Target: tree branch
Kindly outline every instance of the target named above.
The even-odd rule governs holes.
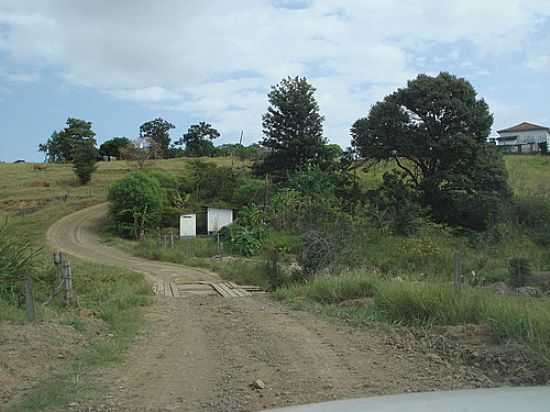
[[[414,182],[416,186],[419,186],[418,178],[415,175],[411,170],[401,164],[397,155],[394,155],[394,159],[399,168],[400,168],[406,172],[411,178]]]

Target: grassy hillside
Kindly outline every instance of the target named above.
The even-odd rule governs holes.
[[[510,183],[515,193],[519,195],[526,195],[533,194],[550,196],[550,156],[516,155],[505,156],[505,160],[509,176]]]
[[[135,166],[132,162],[120,161],[98,163],[98,169],[89,185],[80,186],[70,164],[48,164],[46,170],[33,170],[33,164],[0,164],[0,218],[4,221],[7,217],[10,223],[17,225],[18,234],[32,235],[31,240],[37,244],[42,244],[47,227],[56,220],[69,213],[80,209],[84,207],[105,201],[110,184],[130,171],[135,170]],[[172,159],[159,161],[150,161],[146,164],[146,168],[155,168],[169,171],[177,175],[186,175],[188,160],[184,159]],[[220,165],[230,166],[232,162],[229,157],[215,159],[207,158],[201,160],[214,162]],[[234,160],[235,167],[242,167],[245,163]]]
[[[118,361],[126,348],[143,325],[140,307],[149,303],[151,289],[141,274],[72,259],[75,292],[79,300],[79,306],[64,307],[56,301],[46,307],[41,305],[49,295],[52,287],[54,270],[50,253],[45,242],[45,234],[49,225],[65,215],[90,205],[105,201],[109,184],[134,168],[125,162],[100,163],[91,185],[79,186],[70,165],[50,165],[44,170],[34,170],[32,164],[0,164],[0,203],[1,233],[0,246],[16,245],[28,239],[35,248],[42,248],[34,263],[32,271],[38,320],[32,325],[26,322],[24,310],[16,305],[17,297],[8,295],[0,296],[0,409],[7,409],[6,402],[19,395],[18,401],[10,404],[10,409],[27,411],[45,410],[51,407],[63,408],[71,401],[94,396],[101,388],[90,385],[91,372],[94,368]],[[147,165],[171,170],[175,173],[186,173],[183,161],[166,161]],[[37,347],[40,352],[41,360],[31,367],[26,362],[33,361]],[[33,390],[22,394],[17,387],[32,386]],[[59,340],[59,336],[71,336],[71,339]],[[81,345],[74,345],[73,341],[81,341]],[[32,345],[22,344],[31,341]]]

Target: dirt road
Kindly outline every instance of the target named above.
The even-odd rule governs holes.
[[[160,280],[168,282],[175,277],[182,277],[190,281],[201,280],[215,281],[220,279],[217,275],[204,269],[192,268],[164,262],[156,262],[132,256],[120,250],[102,244],[97,229],[102,227],[105,223],[108,205],[105,203],[84,209],[64,217],[52,225],[47,232],[47,239],[50,245],[56,249],[77,257],[108,265],[122,267],[144,273],[154,281]]]
[[[110,388],[99,403],[79,407],[100,407],[104,410],[229,411],[257,411],[266,408],[335,399],[412,391],[490,386],[492,382],[478,370],[448,363],[439,358],[420,352],[408,338],[380,328],[358,329],[336,323],[309,313],[292,311],[264,296],[225,298],[211,296],[158,297],[146,313],[148,325],[127,354],[124,363],[115,369],[102,370],[97,373],[97,382]],[[176,275],[191,280],[216,280],[217,276],[207,271],[140,259],[101,244],[96,231],[104,217],[107,207],[100,205],[69,215],[52,226],[48,232],[48,241],[55,247],[73,255],[146,273],[153,279],[169,280]],[[251,386],[258,378],[266,385],[262,390]]]

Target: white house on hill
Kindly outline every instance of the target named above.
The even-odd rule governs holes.
[[[515,126],[497,131],[499,136],[496,140],[496,144],[501,147],[507,152],[514,153],[532,153],[541,151],[541,144],[545,143],[547,148],[550,148],[550,128],[526,122],[515,125]]]

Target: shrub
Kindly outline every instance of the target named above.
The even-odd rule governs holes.
[[[141,171],[131,173],[122,179],[114,183],[109,192],[108,198],[111,203],[110,215],[113,220],[116,231],[121,235],[127,237],[142,238],[146,229],[154,228],[158,227],[161,221],[162,213],[164,207],[166,203],[166,192],[160,185],[158,180],[149,174]]]
[[[516,197],[509,210],[509,216],[513,224],[517,225],[519,229],[529,234],[532,239],[546,247],[550,246],[550,200],[544,195],[534,194],[531,195]]]
[[[75,173],[78,177],[81,184],[86,184],[90,182],[92,175],[97,169],[96,165],[98,154],[98,152],[92,142],[85,142],[81,143],[75,148],[73,162],[73,168]]]
[[[224,227],[220,232],[220,238],[230,243],[230,246],[237,249],[242,256],[251,256],[255,255],[262,245],[262,236],[261,232],[249,229],[234,223]]]
[[[393,234],[408,235],[416,233],[424,221],[426,212],[421,206],[417,194],[407,185],[402,177],[396,172],[388,172],[383,175],[383,183],[378,189],[368,192],[369,203],[371,207],[369,214],[371,217],[375,217],[379,226],[387,225]]]
[[[330,243],[327,238],[320,233],[315,231],[310,231],[304,235],[304,240],[303,249],[300,255],[298,255],[298,263],[303,267],[303,274],[305,278],[309,278],[324,268],[327,267],[331,260],[332,250]]]
[[[285,284],[287,280],[284,272],[281,266],[281,250],[275,247],[269,249],[266,254],[266,266],[268,278],[270,289],[275,290],[279,288]]]
[[[529,279],[531,272],[529,262],[527,258],[521,257],[515,257],[510,259],[509,263],[510,283],[515,287],[522,287],[526,285]]]

